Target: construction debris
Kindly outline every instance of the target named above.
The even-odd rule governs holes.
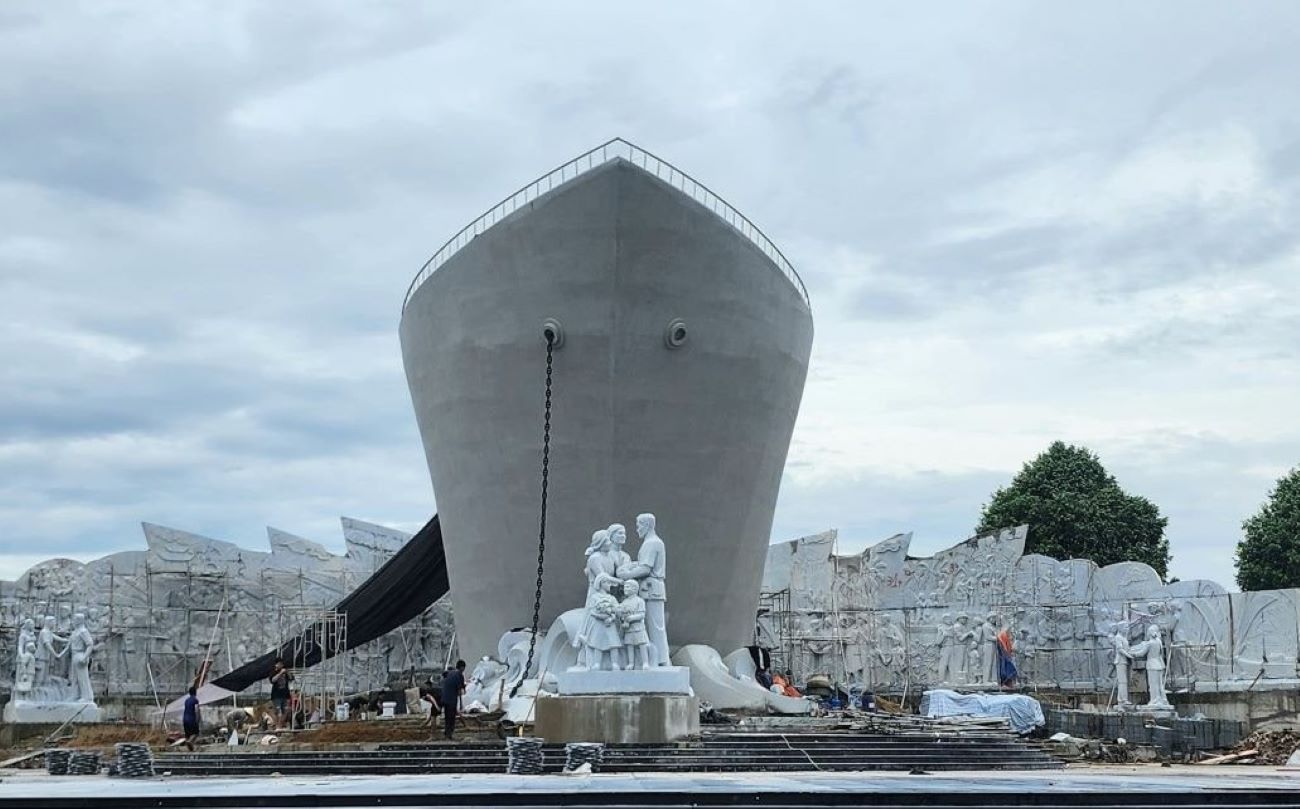
[[[1214,765],[1234,763],[1253,763],[1253,760],[1260,754],[1257,749],[1252,748],[1250,749],[1223,755],[1215,756],[1211,758],[1203,760],[1200,764],[1210,765]]]
[[[1239,758],[1232,760],[1236,763],[1251,763],[1275,766],[1283,766],[1300,747],[1300,731],[1292,730],[1275,730],[1271,731],[1261,730],[1253,733],[1236,746],[1233,753]]]

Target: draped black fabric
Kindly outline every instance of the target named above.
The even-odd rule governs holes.
[[[291,668],[304,668],[375,639],[416,617],[450,590],[439,517],[435,515],[420,531],[376,572],[355,590],[338,603],[334,611],[346,615],[346,635],[342,649],[336,647],[337,633],[322,620],[309,627],[299,636],[213,681],[213,685],[232,691],[241,691],[253,684],[269,677],[275,660],[282,657]]]

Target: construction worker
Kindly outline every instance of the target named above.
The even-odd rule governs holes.
[[[188,695],[184,702],[182,720],[183,730],[185,737],[184,741],[187,747],[192,753],[196,748],[195,741],[200,734],[200,716],[199,701],[196,695],[196,688],[192,686],[188,690]]]
[[[450,669],[442,676],[441,699],[444,715],[444,735],[448,741],[452,740],[461,696],[465,691],[465,680],[464,671],[466,667],[465,661],[458,660],[454,669]]]

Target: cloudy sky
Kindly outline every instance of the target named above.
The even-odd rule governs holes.
[[[1228,579],[1240,524],[1300,453],[1300,3],[1134,3],[768,4],[608,4],[496,3],[471,11],[434,3],[28,2],[0,4],[0,578],[53,555],[85,559],[143,545],[142,519],[264,548],[267,523],[341,548],[339,513],[413,529],[432,513],[432,496],[401,367],[396,331],[403,292],[419,265],[453,231],[533,176],[616,134],[672,160],[723,194],[777,240],[808,282],[817,330],[813,363],[777,513],[774,540],[839,527],[845,551],[907,529],[926,552],[967,536],[990,492],[1055,438],[1089,445],[1129,490],[1151,497],[1168,516],[1174,575]]]

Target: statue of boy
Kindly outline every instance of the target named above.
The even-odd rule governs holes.
[[[627,669],[651,669],[652,647],[645,625],[646,613],[646,604],[639,594],[639,583],[634,579],[629,579],[623,582],[624,599],[619,606],[618,611],[622,633],[622,643],[627,652]]]

